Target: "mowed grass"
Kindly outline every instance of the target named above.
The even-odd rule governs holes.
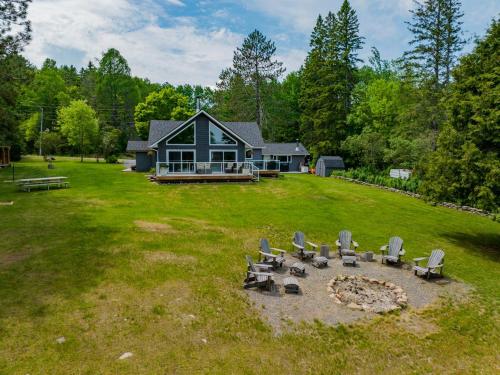
[[[16,191],[14,184],[2,182],[10,177],[11,170],[0,171],[0,201],[14,201],[14,206],[0,206],[0,374],[263,374],[370,374],[431,373],[440,374],[499,373],[499,350],[500,224],[485,218],[438,207],[405,196],[336,180],[302,175],[291,175],[254,184],[156,185],[148,182],[142,173],[121,173],[122,166],[61,159],[51,171],[40,161],[31,158],[16,164],[16,176],[64,175],[70,177],[71,189],[25,193]],[[347,326],[329,327],[320,322],[300,325],[281,335],[276,335],[259,314],[260,306],[253,306],[241,288],[245,269],[244,254],[257,255],[259,237],[269,237],[274,246],[290,249],[290,238],[295,230],[302,230],[315,242],[333,244],[340,229],[350,229],[363,250],[377,250],[392,234],[403,237],[408,259],[428,254],[434,247],[446,250],[446,275],[470,284],[474,290],[466,300],[444,299],[422,311],[409,311]],[[116,360],[123,352],[133,352],[132,359]],[[62,335],[67,339],[63,345],[54,341]]]

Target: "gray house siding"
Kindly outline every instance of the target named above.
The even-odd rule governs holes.
[[[233,146],[209,145],[209,120],[206,116],[202,114],[195,119],[195,123],[196,145],[188,145],[184,146],[167,144],[167,139],[171,138],[184,129],[184,127],[180,129],[167,138],[158,143],[158,162],[167,162],[167,150],[194,150],[196,153],[196,162],[210,162],[210,150],[226,151],[230,151],[234,150],[237,151],[237,161],[242,162],[245,158],[245,144],[235,137],[231,137],[237,141],[237,145]]]
[[[153,161],[153,156],[148,155],[148,152],[136,152],[136,171],[141,172],[146,172],[148,171],[154,166]]]
[[[292,171],[295,172],[301,171],[300,170],[301,163],[303,163],[305,157],[300,155],[293,155],[292,158],[289,168],[289,171],[292,172]]]
[[[253,160],[262,160],[263,156],[262,155],[262,149],[253,149]]]

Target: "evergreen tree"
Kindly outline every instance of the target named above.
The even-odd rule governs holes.
[[[262,86],[272,80],[278,79],[284,73],[283,63],[273,59],[276,51],[276,48],[273,42],[265,37],[260,31],[254,29],[243,42],[242,46],[237,48],[234,54],[233,61],[233,71],[242,78],[246,84],[252,86],[254,90],[255,110],[255,116],[258,126],[262,129],[263,121],[263,109]]]
[[[353,90],[356,83],[356,65],[359,61],[357,54],[362,45],[362,39],[359,35],[359,24],[356,14],[347,0],[345,0],[337,14],[330,12],[324,19],[319,16],[312,34],[310,43],[311,49],[306,59],[302,72],[302,80],[300,102],[302,110],[301,123],[302,139],[306,145],[310,147],[314,157],[324,154],[339,153],[341,144],[349,133],[347,126],[347,117],[351,107]]]
[[[450,72],[456,59],[456,55],[461,49],[465,42],[461,36],[461,19],[463,15],[461,11],[461,4],[460,0],[423,0],[423,2],[415,0],[416,8],[410,11],[412,15],[412,22],[407,22],[408,28],[413,33],[413,38],[410,44],[414,48],[405,54],[411,64],[431,79],[433,86],[438,87],[442,84],[448,84],[450,79]]]
[[[454,80],[450,87],[450,94],[446,101],[449,119],[438,139],[438,146],[425,169],[423,192],[433,199],[440,201],[456,201],[462,204],[468,204],[495,211],[500,205],[500,120],[498,108],[498,99],[500,95],[500,76],[498,68],[498,62],[500,58],[500,23],[494,20],[484,39],[478,42],[473,52],[463,57],[458,65],[452,72]]]

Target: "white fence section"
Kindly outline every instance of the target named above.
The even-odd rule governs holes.
[[[408,179],[411,177],[412,171],[407,169],[391,169],[390,172],[390,176],[391,178]]]

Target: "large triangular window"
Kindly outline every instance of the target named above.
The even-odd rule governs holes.
[[[210,139],[210,145],[236,145],[237,143],[234,139],[227,134],[218,127],[212,123],[210,121],[209,125]]]
[[[186,128],[173,137],[167,141],[167,144],[174,145],[194,145],[195,143],[195,129],[194,122],[190,124],[186,127]]]

